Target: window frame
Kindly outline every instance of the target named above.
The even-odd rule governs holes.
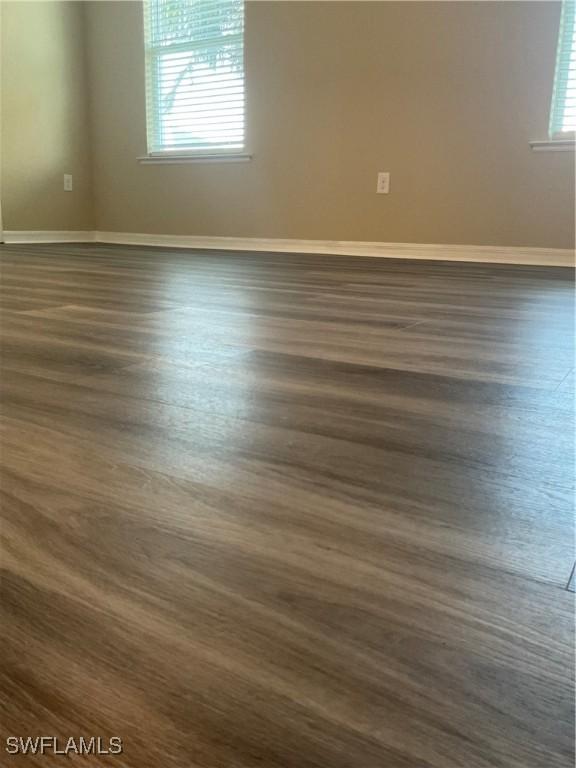
[[[569,51],[568,56],[569,60],[576,47],[575,21],[576,17],[576,0],[562,0],[561,14],[560,18],[552,95],[549,120],[548,133],[550,141],[569,141],[574,139],[576,135],[576,129],[566,130],[558,130],[558,123],[565,107],[565,102],[568,83],[568,79],[564,80],[560,74],[566,54],[566,47]]]
[[[146,140],[147,154],[137,158],[139,162],[144,163],[219,162],[243,162],[251,159],[252,155],[248,150],[247,90],[245,56],[246,1],[241,0],[243,18],[241,40],[243,92],[243,110],[242,114],[243,128],[243,147],[225,148],[213,148],[159,147],[152,148],[152,137],[162,135],[160,112],[158,105],[158,95],[160,88],[159,64],[162,55],[172,52],[188,52],[200,47],[199,43],[189,42],[155,46],[150,43],[149,22],[150,15],[154,12],[153,7],[155,0],[143,0],[143,36],[145,63]]]

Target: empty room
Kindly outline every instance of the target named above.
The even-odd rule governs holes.
[[[0,0],[0,765],[142,768],[574,768],[574,294],[576,71],[576,0]]]

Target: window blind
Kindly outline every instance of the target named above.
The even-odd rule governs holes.
[[[148,152],[152,154],[169,151],[190,154],[236,153],[244,149],[244,0],[146,0],[144,4],[147,89]]]
[[[550,135],[554,136],[560,133],[576,131],[576,0],[564,0],[562,8],[557,60],[550,123]]]

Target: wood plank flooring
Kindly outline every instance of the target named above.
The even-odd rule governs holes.
[[[40,766],[66,763],[63,757],[5,754],[7,736],[121,737],[123,754],[70,758],[73,764],[138,768],[572,768],[574,739],[572,626],[574,595],[566,588],[573,562],[571,472],[573,461],[573,285],[567,270],[346,258],[190,252],[93,245],[5,246],[0,249],[1,409],[0,764]]]

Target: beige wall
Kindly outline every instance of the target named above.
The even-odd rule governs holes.
[[[90,146],[88,131],[83,16],[82,4],[78,2],[5,2],[1,3],[1,44],[2,66],[1,94],[2,142],[1,148],[2,210],[4,230],[84,230],[93,228],[93,209]],[[70,194],[63,190],[63,173],[73,173],[74,189]]]
[[[570,247],[574,237],[573,154],[531,152],[528,140],[546,138],[560,6],[552,2],[252,2],[247,5],[246,44],[249,131],[254,159],[246,164],[142,166],[135,161],[146,149],[141,5],[136,2],[90,2],[88,11],[98,229],[133,232],[351,240]],[[377,170],[392,172],[392,191],[389,196],[375,195]]]
[[[8,229],[84,229],[175,234],[569,247],[574,240],[574,159],[571,153],[532,153],[527,141],[546,137],[559,14],[557,2],[250,2],[247,7],[246,50],[249,130],[253,161],[242,164],[142,166],[135,159],[146,151],[142,15],[140,2],[4,2],[2,32],[2,154],[4,227]],[[392,172],[392,193],[387,196],[374,194],[377,170]],[[75,189],[71,194],[62,191],[62,173],[74,173]],[[83,66],[83,30],[87,33],[89,68],[86,81]],[[87,93],[90,101],[91,131],[87,131]],[[91,184],[90,150],[94,177]]]

